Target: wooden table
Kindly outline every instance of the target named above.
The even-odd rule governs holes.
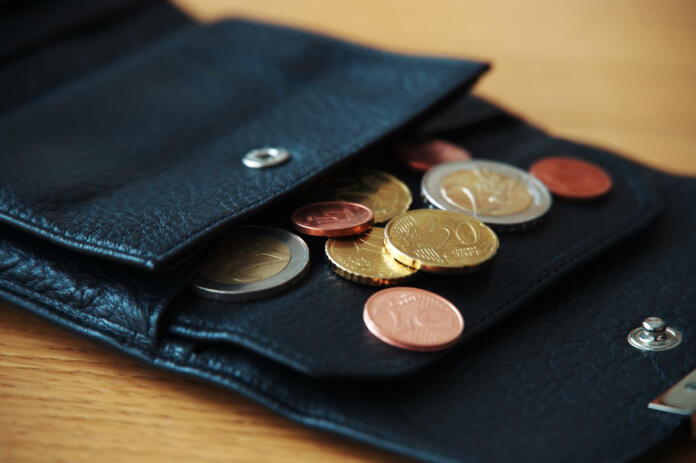
[[[472,4],[459,0],[428,2],[411,0],[281,1],[176,0],[178,5],[203,21],[234,15],[285,23],[396,50],[482,58],[493,61],[494,67],[475,90],[557,134],[606,146],[633,158],[668,171],[696,175],[696,3],[692,1],[613,0],[553,1],[488,1]],[[403,459],[336,437],[302,428],[237,395],[153,369],[68,334],[40,320],[7,307],[0,307],[0,462],[59,461],[263,461],[304,462],[312,459],[350,461],[399,461]],[[664,449],[674,461],[695,461],[696,444],[687,442]]]

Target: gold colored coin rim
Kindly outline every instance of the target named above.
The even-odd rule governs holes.
[[[383,218],[375,215],[374,220],[374,225],[383,225],[393,218],[409,210],[413,202],[413,195],[409,187],[401,180],[397,177],[387,172],[378,169],[364,168],[351,171],[349,175],[355,175],[357,176],[372,173],[377,173],[385,176],[389,178],[391,182],[395,183],[407,196],[407,201],[404,201],[403,206],[394,213]],[[308,191],[303,196],[304,200],[313,202],[324,201],[333,201],[337,199],[322,195],[315,186],[315,187]],[[357,203],[365,205],[359,202]]]
[[[352,239],[350,238],[339,238],[335,239],[331,238],[326,240],[325,247],[325,254],[332,270],[340,276],[348,280],[367,285],[374,286],[389,286],[398,285],[412,280],[418,272],[415,268],[408,266],[412,273],[400,277],[388,278],[379,278],[365,274],[358,273],[353,270],[343,266],[334,260],[330,253],[330,249],[331,243],[339,240]],[[376,228],[382,227],[373,227],[372,231]],[[401,263],[397,261],[400,265]]]
[[[415,209],[403,213],[391,219],[385,228],[385,233],[384,246],[388,253],[397,261],[404,265],[420,270],[431,273],[450,274],[457,274],[464,273],[479,269],[486,264],[490,262],[496,256],[499,249],[499,238],[493,229],[484,223],[467,214],[451,211],[446,211],[434,209]],[[487,257],[477,263],[462,265],[432,265],[426,264],[402,251],[395,246],[391,241],[389,232],[392,222],[404,215],[411,213],[416,213],[420,211],[426,211],[434,213],[455,214],[466,217],[469,220],[477,222],[490,232],[495,239],[493,252]]]
[[[379,221],[375,217],[375,224],[386,224],[392,219],[408,211],[411,206],[413,202],[413,196],[408,186],[401,180],[395,176],[387,172],[382,171],[377,169],[363,169],[362,172],[377,172],[381,174],[385,175],[390,178],[391,181],[398,185],[401,190],[405,192],[407,196],[407,200],[402,208],[400,208],[398,212],[390,217],[386,217],[385,219]]]

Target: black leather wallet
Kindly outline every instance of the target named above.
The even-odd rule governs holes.
[[[629,461],[667,439],[679,437],[688,427],[681,417],[647,409],[647,403],[696,366],[696,263],[696,216],[690,207],[696,198],[696,181],[660,173],[596,148],[555,138],[490,103],[469,95],[467,90],[488,67],[478,62],[390,54],[285,28],[238,21],[199,26],[163,3],[106,2],[65,9],[60,21],[40,21],[47,10],[11,6],[1,22],[20,30],[22,17],[44,26],[25,31],[0,49],[0,234],[0,298],[152,365],[208,380],[243,394],[300,423],[348,436],[426,461]],[[501,248],[491,269],[467,276],[421,276],[414,285],[444,295],[460,308],[467,326],[457,345],[438,354],[403,351],[380,342],[363,327],[362,306],[375,289],[347,281],[332,273],[323,257],[323,240],[310,238],[311,268],[301,283],[280,295],[251,302],[211,301],[185,289],[217,238],[238,223],[267,224],[289,229],[289,211],[301,203],[300,191],[328,174],[359,166],[380,168],[401,177],[417,197],[420,178],[395,161],[393,146],[398,140],[438,137],[466,147],[477,158],[506,161],[524,169],[543,156],[565,154],[590,160],[610,171],[615,187],[605,199],[582,203],[557,200],[541,225],[524,233],[501,234]],[[667,352],[640,352],[627,344],[627,333],[654,314],[683,333],[683,344]],[[248,169],[241,161],[247,150],[267,146],[281,146],[291,153],[290,162],[268,169]]]

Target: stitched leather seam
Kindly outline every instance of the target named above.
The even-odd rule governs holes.
[[[624,175],[627,183],[636,196],[638,206],[633,213],[620,222],[606,226],[575,245],[572,249],[576,250],[576,254],[567,257],[553,268],[546,271],[532,283],[513,293],[509,293],[504,302],[497,306],[485,315],[475,320],[472,325],[482,323],[505,309],[511,302],[545,282],[551,277],[592,251],[602,246],[614,236],[612,232],[617,229],[621,230],[641,216],[653,206],[654,202],[638,186],[633,178]],[[190,335],[192,330],[209,330],[219,335],[210,338],[221,340],[228,333],[236,334],[240,340],[247,339],[251,340],[261,348],[273,347],[278,352],[273,357],[279,358],[286,357],[293,358],[298,361],[304,361],[315,368],[327,366],[326,362],[316,363],[313,358],[284,346],[265,336],[244,331],[249,325],[226,327],[225,333],[215,332],[216,326],[190,319],[183,319],[191,325],[182,327],[171,332]],[[362,365],[381,366],[407,365],[412,362],[408,360],[399,362],[393,360],[381,362],[363,362]],[[251,348],[247,345],[242,344],[246,348]],[[251,350],[260,351],[252,347]]]
[[[384,125],[365,132],[350,144],[339,143],[329,147],[324,151],[331,151],[337,148],[343,148],[340,152],[327,157],[318,165],[304,174],[291,180],[274,194],[262,198],[240,209],[232,211],[200,228],[185,235],[169,248],[157,254],[149,253],[132,247],[113,244],[98,243],[87,239],[80,239],[69,233],[56,227],[39,223],[40,219],[34,218],[29,210],[17,208],[16,212],[11,212],[6,205],[0,205],[0,212],[13,224],[29,228],[33,227],[64,244],[73,246],[79,249],[93,249],[112,252],[115,256],[144,258],[148,259],[163,258],[191,244],[192,239],[197,239],[224,222],[229,221],[264,202],[269,202],[295,187],[326,167],[352,155],[358,150],[381,137],[385,136],[432,105],[439,98],[470,81],[476,76],[462,76],[472,65],[465,63],[458,63],[457,67],[449,72],[450,75],[442,78],[442,84],[434,87],[401,113]]]

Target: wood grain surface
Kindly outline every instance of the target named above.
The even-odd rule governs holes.
[[[433,53],[492,60],[494,67],[475,90],[557,134],[609,147],[632,158],[668,171],[696,175],[696,1],[613,0],[555,1],[483,1],[475,3],[455,0],[425,2],[412,0],[270,1],[176,0],[181,8],[205,22],[227,16],[241,16],[294,25],[398,51]],[[154,369],[76,337],[10,307],[0,306],[0,462],[81,461],[221,461],[400,461],[404,460],[341,438],[300,427],[235,394]],[[687,441],[660,448],[644,461],[696,462],[696,444]]]

